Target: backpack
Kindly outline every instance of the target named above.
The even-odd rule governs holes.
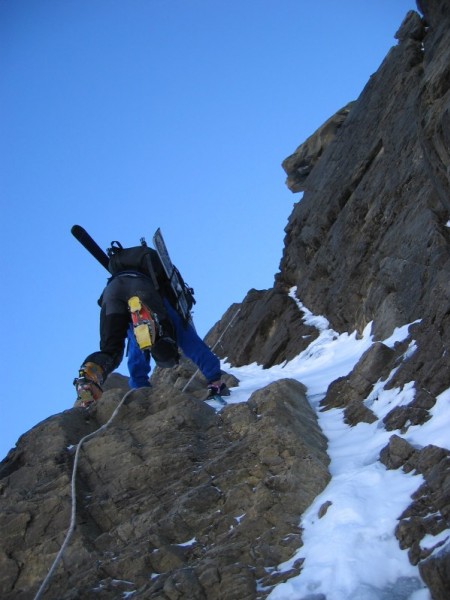
[[[153,272],[157,277],[155,266],[153,262],[154,257],[152,255],[157,253],[146,246],[140,246],[128,248],[123,248],[119,242],[112,242],[111,248],[108,249],[109,262],[108,267],[109,272],[114,276],[121,272],[126,271],[138,272],[148,276],[153,277]]]
[[[179,312],[180,296],[183,296],[187,306],[189,312],[196,302],[194,296],[194,290],[186,284],[178,269],[174,266],[173,268],[172,279],[177,281],[177,286],[173,286],[165,271],[157,252],[153,249],[144,244],[136,247],[124,248],[118,241],[113,241],[108,251],[109,260],[108,267],[109,272],[114,276],[121,272],[128,271],[142,273],[152,279],[156,289],[159,289],[162,295],[167,298],[173,307]]]

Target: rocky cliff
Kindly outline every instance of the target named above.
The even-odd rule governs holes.
[[[264,568],[286,560],[300,543],[298,517],[328,481],[326,442],[300,382],[279,381],[252,396],[248,403],[229,406],[219,414],[191,394],[174,393],[164,382],[135,392],[132,401],[122,407],[111,428],[85,443],[77,474],[77,528],[64,557],[64,568],[56,572],[44,598],[121,598],[132,591],[141,598],[255,598],[255,581],[259,579],[269,586],[276,582]],[[117,389],[117,383],[89,413],[78,407],[44,421],[20,439],[17,447],[2,465],[2,513],[0,525],[2,535],[1,582],[2,598],[33,598],[62,543],[69,524],[72,504],[70,485],[75,444],[107,421],[125,390]],[[178,382],[183,376],[191,373],[188,368],[178,371]]]
[[[363,402],[379,380],[396,370],[385,387],[400,387],[414,381],[414,400],[391,411],[382,424],[392,431],[407,432],[409,426],[426,422],[439,394],[450,387],[450,75],[450,4],[439,0],[422,0],[419,5],[422,16],[411,10],[397,32],[398,45],[392,48],[357,100],[337,112],[283,162],[290,190],[305,193],[295,205],[287,226],[283,256],[273,289],[262,291],[251,290],[241,305],[232,333],[224,333],[219,350],[233,364],[246,364],[256,361],[267,368],[291,359],[307,348],[316,333],[302,319],[287,292],[295,286],[297,296],[313,313],[325,315],[336,331],[362,331],[369,323],[376,340],[386,339],[395,328],[408,323],[417,349],[407,360],[399,360],[401,349],[393,352],[380,343],[374,345],[349,376],[332,384],[322,405],[345,407],[350,424],[374,419]],[[439,483],[431,494],[440,526],[449,526],[448,453],[444,452],[433,468],[440,470]],[[450,593],[450,556],[441,556],[440,572],[444,582],[437,584],[436,598],[446,598]],[[210,334],[210,341],[216,340],[237,308],[233,306]],[[416,547],[421,534],[417,533],[402,543]],[[431,561],[421,569],[427,581]],[[420,516],[415,513],[416,526]]]
[[[431,445],[419,447],[408,442],[408,428],[429,422],[438,395],[450,388],[450,225],[450,5],[444,0],[420,0],[419,12],[408,13],[396,36],[398,40],[358,98],[333,116],[283,163],[291,191],[304,193],[289,218],[280,269],[270,290],[251,290],[241,304],[232,306],[206,337],[219,355],[235,366],[257,363],[267,369],[293,359],[312,344],[320,332],[305,318],[289,290],[315,315],[325,315],[336,332],[361,332],[370,325],[374,342],[348,374],[333,381],[321,401],[321,412],[342,408],[347,424],[376,423],[391,435],[378,460],[385,468],[420,473],[423,481],[403,514],[398,514],[397,539],[419,570],[434,600],[448,599],[450,587],[450,545],[423,551],[421,539],[450,529],[450,457],[447,448]],[[301,559],[285,569],[276,567],[291,557],[302,544],[301,515],[330,481],[328,447],[304,385],[292,379],[279,379],[254,392],[246,402],[231,404],[218,412],[200,400],[202,384],[197,375],[182,392],[194,372],[191,364],[183,363],[179,368],[155,373],[151,390],[139,390],[122,405],[112,424],[83,443],[73,486],[74,455],[78,442],[106,423],[127,389],[124,377],[111,376],[103,399],[89,411],[74,407],[37,425],[22,437],[0,466],[0,586],[4,600],[33,599],[64,540],[75,507],[75,531],[42,597],[64,600],[79,598],[244,599],[265,598],[276,584],[302,574]],[[414,383],[410,401],[394,407],[380,418],[374,390],[402,389]],[[383,342],[395,328],[411,324],[408,338],[391,348]],[[239,386],[230,375],[229,386]]]

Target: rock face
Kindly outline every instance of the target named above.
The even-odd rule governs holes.
[[[222,357],[227,357],[230,363],[236,366],[240,366],[257,362],[267,368],[292,358],[308,346],[317,335],[317,329],[304,324],[299,311],[294,300],[279,290],[274,289],[265,291],[250,290],[241,305],[232,305],[205,339],[216,346],[215,351]]]
[[[276,282],[277,288],[287,289],[296,284],[301,301],[327,317],[337,331],[362,330],[371,320],[376,338],[384,339],[399,325],[421,319],[421,345],[429,344],[442,354],[450,335],[449,309],[450,233],[447,223],[450,212],[450,185],[448,173],[450,140],[449,106],[450,22],[448,2],[427,3],[427,30],[416,13],[410,13],[397,34],[400,39],[368,84],[303,184],[304,197],[295,207],[286,230],[285,250]],[[433,382],[435,388],[449,386],[449,379],[440,382],[436,369],[431,373],[427,364],[422,375],[426,384]]]
[[[344,122],[355,102],[350,102],[329,119],[290,156],[283,161],[282,166],[288,175],[286,184],[292,192],[299,192],[304,190],[304,185],[309,175],[323,153],[333,140],[338,130]]]
[[[422,551],[420,543],[427,533],[435,536],[448,528],[450,516],[449,488],[450,474],[450,452],[432,445],[426,447],[418,451],[401,438],[393,435],[389,444],[381,453],[381,461],[389,468],[402,468],[406,472],[422,473],[425,481],[415,494],[411,505],[400,517],[396,532],[401,547],[408,550],[411,563],[418,564],[422,576],[433,594],[433,599],[446,600],[450,589],[450,551],[448,543],[441,541]],[[441,551],[431,556],[440,547]]]
[[[450,385],[447,353],[450,334],[450,229],[447,224],[450,214],[450,118],[449,66],[450,62],[450,20],[448,2],[421,2],[425,20],[413,11],[409,13],[397,33],[398,45],[392,48],[357,100],[333,117],[304,143],[284,163],[292,189],[304,189],[304,196],[295,206],[286,229],[285,247],[274,289],[259,293],[260,299],[253,303],[256,293],[244,300],[242,313],[222,341],[222,353],[238,364],[254,354],[252,336],[244,337],[249,330],[257,334],[261,325],[260,311],[262,302],[271,304],[277,291],[285,293],[294,285],[301,301],[316,314],[324,314],[337,331],[362,331],[371,321],[376,339],[386,338],[398,326],[421,319],[416,336],[423,353],[413,358],[408,367],[434,395]],[[277,355],[266,353],[257,361],[266,366],[285,360],[304,348],[301,324],[287,324],[282,316],[273,311],[269,337],[284,339],[284,345],[279,345]],[[215,340],[231,315],[226,316],[210,334],[209,340]],[[230,340],[237,336],[241,342],[238,352]]]
[[[393,434],[379,459],[386,468],[421,473],[424,481],[405,513],[398,516],[397,538],[413,564],[417,564],[434,600],[447,600],[450,588],[450,545],[421,550],[420,540],[450,528],[450,464],[448,450],[432,445],[416,449],[403,437],[411,426],[427,423],[438,395],[450,387],[450,4],[445,0],[420,0],[421,15],[411,10],[397,32],[397,42],[358,98],[332,117],[284,162],[289,188],[305,192],[290,216],[280,268],[271,290],[250,290],[243,302],[230,307],[206,338],[220,356],[237,366],[255,362],[267,368],[295,357],[317,337],[317,329],[305,323],[299,305],[327,318],[337,332],[361,332],[370,322],[375,341],[350,374],[331,383],[320,409],[343,408],[349,426],[377,421],[375,405],[366,401],[377,387],[386,390],[414,383],[413,399],[383,415],[378,424]],[[212,600],[265,598],[275,584],[301,571],[300,561],[285,573],[276,568],[301,546],[300,516],[329,481],[327,444],[300,382],[281,380],[254,393],[248,402],[228,406],[218,414],[201,400],[203,385],[186,361],[178,368],[154,373],[152,389],[135,391],[131,401],[121,407],[113,425],[82,444],[76,476],[76,530],[44,597],[56,599],[137,597],[169,600],[186,598]],[[71,517],[71,482],[75,444],[107,422],[128,387],[125,378],[111,376],[102,400],[88,413],[76,407],[41,423],[24,435],[0,466],[0,584],[3,600],[26,600],[32,598],[61,546]],[[408,339],[391,347],[382,342],[398,327],[411,323]]]
[[[48,588],[48,598],[122,598],[126,592],[136,591],[139,598],[256,598],[257,583],[268,591],[278,581],[298,572],[298,568],[283,574],[273,569],[289,558],[300,543],[299,516],[329,481],[326,441],[318,428],[316,417],[305,398],[304,387],[296,381],[282,380],[255,393],[247,403],[227,406],[218,416],[213,409],[193,396],[172,391],[164,384],[136,391],[128,404],[123,405],[112,426],[82,445],[77,476],[77,528],[64,556],[64,569],[57,570]],[[90,413],[76,407],[43,422],[21,438],[17,447],[1,466],[0,566],[2,599],[32,599],[60,547],[69,524],[71,509],[70,483],[74,444],[106,422],[123,394],[119,389],[108,390]]]
[[[211,331],[207,339],[212,343],[221,336],[220,353],[234,364],[243,364],[250,358],[255,360],[254,336],[264,335],[259,312],[263,303],[269,308],[276,294],[285,294],[286,313],[273,312],[267,334],[272,340],[285,339],[275,353],[262,352],[256,360],[265,367],[282,363],[303,350],[310,334],[301,320],[295,319],[287,292],[294,287],[301,302],[316,315],[324,315],[338,332],[363,330],[370,323],[375,340],[383,340],[390,336],[395,328],[411,323],[410,336],[403,347],[389,348],[380,342],[372,347],[348,376],[332,384],[323,403],[324,409],[343,406],[347,423],[372,422],[377,418],[364,401],[377,382],[392,373],[384,388],[400,387],[414,381],[414,399],[407,405],[396,408],[384,417],[382,425],[389,431],[407,432],[409,426],[426,422],[438,395],[450,387],[450,6],[445,0],[421,0],[418,4],[423,17],[413,10],[407,14],[396,35],[399,44],[392,48],[357,100],[338,112],[282,163],[287,175],[287,184],[293,192],[304,191],[304,195],[294,208],[286,228],[285,248],[273,289],[251,293],[240,306],[241,310],[229,331],[225,331],[231,317],[230,311]],[[435,556],[420,569],[435,598],[448,598],[450,587],[448,548]],[[435,511],[448,528],[449,491]],[[447,462],[439,485],[448,487],[449,467]],[[414,344],[414,351],[407,352],[408,344]],[[239,349],[234,346],[233,339],[239,340]]]

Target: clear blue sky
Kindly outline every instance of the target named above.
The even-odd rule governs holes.
[[[155,228],[161,227],[174,260],[198,296],[194,320],[203,336],[233,302],[240,302],[250,288],[270,288],[282,254],[285,224],[297,198],[286,189],[280,163],[324,121],[350,100],[356,99],[395,41],[394,35],[408,10],[417,8],[412,0],[43,0],[0,0],[0,175],[2,267],[1,352],[2,376],[0,457],[4,456],[20,435],[44,418],[71,407],[75,399],[72,381],[83,358],[98,347],[98,297],[106,281],[106,273],[70,235],[71,225],[82,224],[105,249],[113,238],[134,246],[142,235],[150,241]]]

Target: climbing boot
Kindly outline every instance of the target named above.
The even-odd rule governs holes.
[[[226,396],[230,396],[230,391],[224,382],[220,381],[211,382],[208,386],[208,394],[206,400],[222,398]]]
[[[103,369],[98,365],[92,362],[88,362],[83,364],[79,371],[79,377],[74,380],[74,384],[77,392],[77,399],[83,407],[88,407],[102,396],[103,391],[101,385],[103,382]]]
[[[151,313],[147,306],[142,302],[138,296],[133,296],[128,300],[128,304],[131,315],[134,335],[138,345],[141,350],[149,350],[155,342],[159,331],[159,323],[156,315]]]

